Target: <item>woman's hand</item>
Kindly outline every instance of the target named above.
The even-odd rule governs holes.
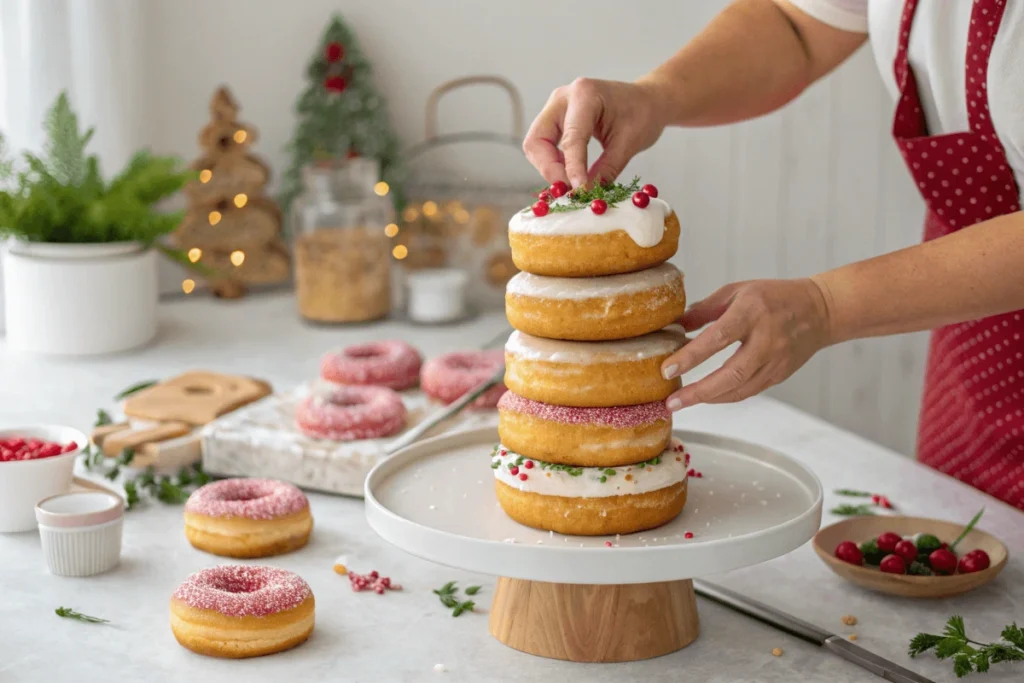
[[[561,180],[576,188],[598,178],[607,183],[617,178],[632,157],[655,143],[665,128],[669,107],[663,102],[658,87],[651,83],[631,83],[580,78],[569,85],[558,88],[553,92],[544,108],[534,121],[524,141],[523,149],[528,159],[549,183]],[[587,145],[592,137],[597,138],[605,150],[588,170]]]
[[[725,403],[743,400],[785,380],[804,364],[814,353],[830,344],[828,295],[815,280],[758,280],[727,285],[688,309],[681,321],[685,329],[691,331],[708,327],[663,363],[662,370],[666,378],[676,377],[690,370],[735,342],[741,342],[740,349],[719,368],[704,378],[675,392],[667,401],[668,408],[673,411],[701,403]]]

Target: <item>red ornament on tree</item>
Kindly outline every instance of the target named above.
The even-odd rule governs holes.
[[[340,93],[344,91],[347,85],[346,80],[340,76],[330,76],[325,79],[324,84],[325,89],[330,92]]]
[[[359,158],[359,153],[355,150],[350,148],[347,152],[346,154],[346,158],[349,159]]]
[[[332,63],[340,61],[344,56],[344,48],[340,43],[332,42],[327,45],[325,49],[325,57],[328,62]]]

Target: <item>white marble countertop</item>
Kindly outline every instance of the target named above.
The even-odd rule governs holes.
[[[122,566],[111,573],[86,579],[60,579],[44,571],[37,533],[0,535],[0,682],[187,681],[506,681],[548,680],[575,681],[873,681],[882,680],[825,652],[720,607],[700,600],[702,636],[691,646],[667,657],[629,664],[585,665],[540,659],[511,650],[488,636],[486,609],[453,619],[430,591],[449,580],[483,584],[479,602],[488,605],[494,578],[468,574],[414,558],[380,540],[366,525],[360,500],[311,494],[316,528],[308,548],[267,562],[298,572],[310,583],[317,598],[317,627],[310,641],[291,652],[252,660],[218,660],[195,655],[178,646],[169,630],[167,602],[172,590],[191,572],[220,560],[192,549],[182,535],[181,508],[153,504],[127,513]],[[995,639],[1005,624],[1024,621],[1024,573],[1019,558],[1024,548],[1024,514],[885,449],[767,398],[757,398],[733,406],[702,406],[679,414],[676,426],[722,433],[771,446],[811,466],[829,491],[839,486],[884,492],[907,513],[965,522],[983,505],[988,507],[981,526],[1010,546],[1011,563],[996,582],[964,597],[940,601],[897,600],[857,589],[834,576],[807,546],[770,562],[710,579],[836,632],[858,634],[858,644],[937,681],[953,681],[952,666],[929,657],[911,661],[904,655],[910,637],[920,631],[939,632],[948,616],[961,613],[977,640]],[[454,327],[413,327],[395,322],[344,328],[315,328],[299,324],[290,295],[282,294],[231,302],[196,299],[162,305],[162,329],[158,344],[126,356],[83,360],[62,360],[16,355],[0,341],[0,420],[5,426],[41,422],[67,423],[87,430],[98,407],[110,406],[110,397],[131,383],[200,368],[257,375],[283,390],[315,375],[320,354],[332,346],[388,337],[404,337],[430,355],[481,344],[499,332],[504,321],[497,313]],[[347,579],[332,573],[332,560],[344,553],[355,571],[379,570],[404,586],[405,590],[381,595],[351,592]],[[62,605],[112,620],[108,627],[59,619],[52,611]],[[979,681],[1020,681],[1024,667],[1000,665]],[[844,614],[856,615],[860,623],[852,629],[839,623]],[[786,651],[780,658],[770,655],[776,646]],[[829,493],[826,508],[836,501]]]

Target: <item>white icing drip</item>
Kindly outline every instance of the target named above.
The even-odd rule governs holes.
[[[682,275],[676,267],[668,262],[653,268],[632,273],[590,278],[566,278],[543,276],[522,272],[518,273],[508,282],[506,290],[508,294],[542,298],[580,300],[628,294],[665,287],[682,288]]]
[[[537,460],[534,467],[528,469],[520,465],[517,474],[513,475],[508,467],[509,463],[513,463],[521,456],[500,445],[498,450],[504,449],[508,454],[502,457],[496,453],[492,458],[492,464],[496,462],[500,465],[493,470],[497,480],[520,491],[553,496],[580,498],[597,498],[646,493],[664,488],[683,481],[687,478],[687,468],[683,451],[673,451],[682,443],[674,437],[667,450],[661,454],[661,463],[640,468],[637,464],[613,468],[582,468],[582,473],[575,477],[563,470],[543,469]],[[518,477],[523,472],[528,476],[525,482]],[[606,473],[614,470],[613,476]],[[603,476],[606,482],[600,482]],[[630,480],[625,480],[628,473]]]
[[[523,360],[562,363],[591,364],[642,360],[672,353],[682,346],[685,340],[685,334],[681,328],[671,327],[664,330],[627,340],[602,342],[586,342],[564,341],[544,339],[516,331],[511,334],[505,346],[506,352]]]
[[[602,215],[595,214],[589,207],[567,212],[550,213],[541,217],[535,216],[531,210],[517,212],[509,222],[509,232],[551,236],[604,234],[623,229],[638,246],[648,248],[656,246],[663,239],[665,218],[671,213],[671,207],[664,200],[652,198],[649,205],[642,209],[633,205],[630,197],[610,208]],[[568,204],[568,198],[563,196],[552,202],[552,206]]]

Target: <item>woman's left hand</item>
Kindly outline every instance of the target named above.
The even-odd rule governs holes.
[[[689,308],[681,321],[687,332],[707,327],[662,364],[662,372],[668,379],[685,373],[735,342],[742,345],[721,367],[695,383],[686,385],[669,397],[666,405],[673,411],[701,403],[725,403],[743,400],[785,380],[809,360],[814,353],[830,344],[828,299],[827,292],[814,279],[760,280],[729,284]]]

